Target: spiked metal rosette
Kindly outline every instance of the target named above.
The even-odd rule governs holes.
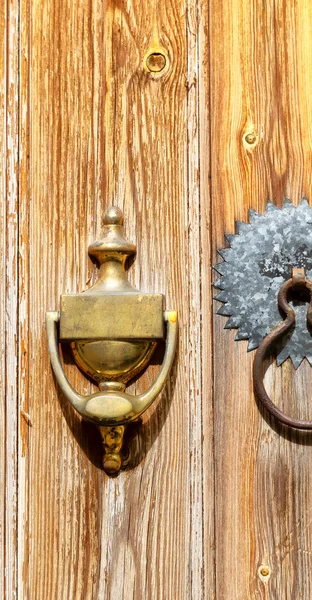
[[[312,279],[312,210],[305,197],[296,208],[289,200],[285,200],[281,210],[269,201],[264,216],[253,210],[249,211],[249,223],[236,222],[237,234],[225,236],[230,247],[217,251],[225,261],[213,267],[221,276],[213,285],[222,291],[214,298],[224,304],[217,313],[229,317],[224,328],[238,328],[235,340],[248,340],[248,351],[257,348],[262,339],[282,320],[277,303],[277,295],[282,284],[291,277],[292,268],[305,268],[307,278]],[[307,314],[306,299],[294,297],[290,303],[296,312],[296,327],[282,339],[278,347],[277,364],[281,365],[289,356],[297,369],[305,356],[312,366],[312,336],[307,326]]]

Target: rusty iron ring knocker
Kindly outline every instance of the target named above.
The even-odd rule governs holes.
[[[284,424],[296,429],[307,430],[312,430],[312,421],[293,418],[289,417],[276,407],[269,397],[265,389],[263,381],[264,377],[264,360],[267,353],[281,336],[286,333],[295,325],[296,319],[295,312],[288,302],[287,299],[288,292],[292,289],[307,289],[310,294],[310,302],[307,311],[307,324],[312,326],[312,282],[306,279],[305,270],[297,268],[292,270],[292,277],[281,286],[278,296],[278,306],[286,315],[284,320],[262,340],[257,350],[253,366],[254,391],[257,397],[268,411],[272,415]]]

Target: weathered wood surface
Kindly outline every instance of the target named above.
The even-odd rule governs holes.
[[[31,599],[165,599],[212,598],[214,594],[213,543],[213,489],[211,387],[208,358],[205,369],[205,396],[202,392],[201,295],[201,227],[206,237],[206,221],[200,221],[200,181],[207,207],[207,117],[204,104],[199,113],[199,82],[204,97],[209,95],[206,86],[207,65],[198,62],[198,56],[207,57],[206,3],[171,1],[165,3],[56,0],[33,2],[22,2],[21,34],[22,38],[21,119],[24,159],[21,171],[21,252],[20,389],[23,406],[31,421],[23,423],[19,469],[21,483],[19,502],[19,596]],[[51,372],[45,338],[44,311],[58,307],[60,293],[86,289],[95,272],[87,256],[88,244],[101,237],[104,210],[111,202],[124,209],[127,237],[137,243],[138,258],[130,276],[135,284],[147,291],[165,292],[168,308],[178,307],[181,326],[178,356],[168,385],[156,409],[151,409],[133,438],[136,466],[111,479],[100,469],[101,445],[96,429],[81,422],[60,396]],[[145,56],[151,51],[164,51],[169,61],[164,73],[152,74],[145,68]],[[87,393],[90,385],[71,363],[65,368],[72,383],[80,391]],[[135,384],[140,391],[150,383],[158,368],[154,366]],[[205,271],[206,289],[210,297],[210,273]],[[201,176],[199,147],[205,159]],[[210,265],[208,241],[205,259]]]
[[[1,161],[1,253],[1,360],[0,465],[2,484],[0,541],[1,597],[34,600],[150,599],[155,600],[308,600],[311,596],[311,507],[309,496],[312,466],[311,437],[272,427],[259,412],[253,398],[251,374],[252,355],[246,353],[246,343],[234,343],[234,332],[223,330],[224,318],[212,315],[211,265],[216,259],[216,248],[224,246],[224,232],[234,232],[234,220],[246,220],[249,206],[262,211],[269,197],[280,205],[285,194],[296,202],[304,193],[312,200],[311,171],[312,9],[308,0],[208,2],[194,0],[159,2],[79,0],[6,0],[0,10],[2,96]],[[132,431],[133,467],[110,479],[101,471],[101,444],[96,429],[81,422],[60,395],[50,369],[44,327],[45,310],[57,308],[61,293],[85,290],[96,274],[87,257],[87,245],[101,236],[104,209],[113,202],[125,211],[127,237],[137,243],[138,260],[129,277],[142,289],[166,293],[167,307],[178,308],[180,320],[179,352],[170,381],[159,402]],[[297,415],[308,418],[311,369],[305,364],[295,373],[290,365],[270,368],[266,385],[282,408],[294,413],[293,398],[298,398]],[[163,72],[153,74],[145,68],[145,58],[150,51],[164,52],[169,62]],[[78,391],[87,393],[91,388],[65,353],[66,373]],[[142,390],[154,377],[158,367],[153,364],[132,388]],[[266,583],[259,574],[260,565],[269,565],[271,575]],[[256,132],[255,145],[246,144],[245,134]]]
[[[0,471],[1,475],[0,524],[0,597],[5,598],[16,598],[17,574],[17,489],[18,485],[17,472],[18,409],[17,402],[17,361],[18,275],[18,158],[19,154],[18,131],[18,83],[19,79],[18,60],[19,29],[18,22],[18,1],[9,0],[0,6],[0,76],[1,80],[0,101],[1,124],[0,129],[0,190],[1,198],[0,221],[0,279],[1,283],[0,316],[1,331],[0,342],[0,395],[1,399],[0,418]]]
[[[223,231],[234,233],[234,220],[247,221],[247,208],[263,211],[267,200],[272,199],[280,206],[285,195],[297,203],[304,193],[312,200],[311,112],[312,108],[311,54],[312,48],[312,5],[307,1],[266,2],[239,0],[226,4],[211,0],[210,44],[211,54],[211,96],[212,212],[213,216],[212,245],[214,249],[224,245]],[[311,476],[312,470],[311,435],[296,433],[287,436],[285,429],[271,427],[259,412],[253,397],[251,371],[253,354],[246,354],[246,342],[233,343],[235,332],[222,330],[225,319],[214,316],[214,374],[216,497],[216,587],[218,599],[252,600],[265,599],[306,599],[312,597],[311,569],[312,565],[311,522]],[[311,368],[304,363],[297,372],[287,363],[281,368],[271,367],[267,375],[267,387],[278,405],[290,413],[311,419]],[[258,571],[260,565],[268,565],[271,574],[267,582],[262,581]],[[254,132],[257,136],[256,143],[250,147],[244,140],[245,135]]]

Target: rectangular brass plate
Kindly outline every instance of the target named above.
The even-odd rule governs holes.
[[[87,294],[73,295],[61,295],[60,330],[60,340],[97,339],[156,339],[164,337],[163,313],[163,294],[148,294],[98,295]]]

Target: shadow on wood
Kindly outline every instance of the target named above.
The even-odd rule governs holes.
[[[178,359],[178,350],[177,350],[170,377],[166,386],[154,404],[146,413],[151,413],[148,419],[143,422],[142,418],[127,424],[124,436],[124,441],[122,450],[123,462],[122,470],[130,470],[137,466],[145,457],[157,438],[165,423],[170,407],[176,381],[176,366]],[[102,462],[103,446],[100,432],[96,425],[83,420],[71,406],[60,389],[57,381],[53,373],[54,384],[61,409],[67,424],[83,452],[96,468],[103,470]],[[162,365],[165,347],[164,341],[158,345],[149,365]],[[70,349],[63,344],[62,349],[63,360],[64,364],[75,365]],[[141,372],[132,380],[133,384],[142,376]],[[109,475],[114,477],[117,475]],[[143,372],[147,370],[148,366]]]

